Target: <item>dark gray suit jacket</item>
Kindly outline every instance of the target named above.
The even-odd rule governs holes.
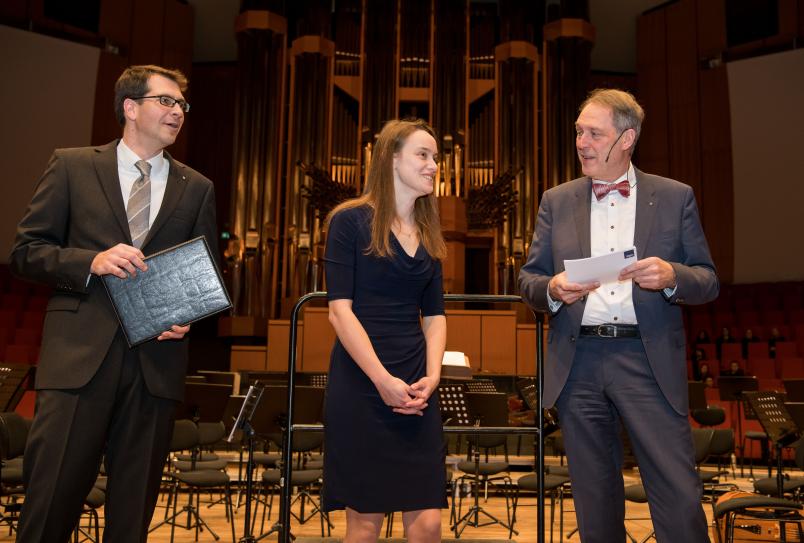
[[[637,184],[634,244],[640,259],[652,256],[661,258],[673,265],[677,280],[677,290],[668,300],[662,292],[646,290],[634,284],[633,291],[634,307],[646,353],[655,377],[665,397],[677,412],[685,415],[688,411],[685,338],[680,304],[701,304],[715,299],[719,291],[719,284],[701,225],[693,192],[689,186],[670,179],[644,173],[635,169]],[[547,286],[550,279],[564,270],[564,260],[589,257],[591,253],[590,217],[591,213],[591,178],[583,177],[560,185],[545,192],[540,203],[536,227],[528,258],[519,275],[519,289],[524,300],[535,309],[549,312],[547,297]],[[584,310],[585,299],[572,304],[564,304],[550,319],[544,381],[544,407],[553,406],[565,384],[573,361]]]
[[[116,151],[118,140],[103,146],[56,150],[19,225],[10,259],[11,270],[18,276],[52,286],[56,290],[48,303],[36,380],[36,389],[72,389],[82,387],[93,377],[100,366],[119,327],[113,307],[99,277],[92,275],[87,284],[91,262],[97,253],[120,243],[132,244],[119,180]],[[161,207],[142,247],[146,256],[201,235],[205,236],[213,255],[218,255],[214,188],[210,180],[164,153],[170,164],[166,189]],[[148,389],[156,396],[178,400],[182,399],[187,361],[187,337],[183,340],[151,341],[136,347]]]

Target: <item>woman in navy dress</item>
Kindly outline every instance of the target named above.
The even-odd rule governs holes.
[[[415,543],[440,541],[442,508],[447,506],[445,484],[445,451],[436,390],[446,338],[440,261],[446,253],[433,192],[437,171],[437,145],[432,129],[422,121],[389,121],[381,132],[373,152],[364,194],[337,207],[330,216],[325,259],[330,321],[338,335],[331,357],[325,408],[325,440],[323,506],[326,511],[346,509],[346,543],[377,541],[385,512],[402,511],[408,540]]]

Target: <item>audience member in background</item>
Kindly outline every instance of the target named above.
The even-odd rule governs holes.
[[[705,350],[700,348],[696,348],[693,353],[692,358],[693,361],[697,364],[701,362],[702,361],[707,359],[706,351]]]
[[[723,343],[735,343],[735,338],[731,336],[730,331],[728,327],[723,327],[721,331],[721,335],[716,339],[716,350],[717,358],[721,360],[721,348]]]
[[[714,386],[714,380],[712,376],[710,375],[705,378],[704,381],[705,388],[713,388]]]
[[[697,335],[693,343],[695,347],[699,346],[701,344],[707,344],[712,342],[707,331],[705,330],[700,330]]]
[[[745,376],[744,370],[740,366],[739,362],[735,360],[732,360],[729,369],[725,370],[721,373],[721,376]]]
[[[773,327],[771,330],[769,339],[768,340],[769,350],[769,354],[770,358],[776,358],[776,343],[779,342],[786,341],[786,338],[782,335],[780,333],[777,327]]]
[[[709,368],[709,364],[705,362],[701,362],[693,367],[696,369],[695,374],[695,379],[698,381],[705,381],[706,377],[712,376]]]
[[[760,338],[754,335],[752,328],[748,328],[745,332],[744,336],[741,341],[742,343],[742,355],[743,359],[747,359],[748,357],[749,344],[752,343],[759,342]]]

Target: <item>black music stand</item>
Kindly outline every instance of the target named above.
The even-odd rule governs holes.
[[[804,379],[784,379],[783,383],[787,396],[787,400],[790,402],[804,402]]]
[[[498,391],[493,380],[490,379],[475,378],[465,381],[466,391],[470,393],[497,393]]]
[[[176,419],[189,419],[196,423],[203,422],[222,422],[232,389],[231,385],[215,384],[191,381],[185,383],[185,393],[184,401],[177,406]]]
[[[474,471],[473,476],[473,504],[465,514],[456,520],[452,529],[458,539],[467,526],[478,527],[499,524],[513,533],[518,534],[511,525],[510,517],[507,523],[491,514],[480,505],[479,497],[480,491],[479,485],[480,481],[480,439],[483,434],[470,432],[472,427],[497,427],[508,426],[508,418],[507,395],[503,393],[468,392],[464,394],[466,406],[469,414],[468,420],[472,422],[467,427],[468,439],[472,442]],[[488,522],[481,522],[480,518],[481,514],[488,518]],[[506,509],[508,513],[508,498],[506,493]],[[510,485],[510,478],[507,478],[506,485]],[[507,488],[503,491],[508,492]]]
[[[255,411],[260,402],[264,389],[264,385],[258,382],[249,387],[247,395],[243,400],[237,417],[226,440],[231,444],[235,439],[235,435],[238,430],[242,430],[246,438],[248,451],[246,481],[246,494],[244,524],[244,534],[239,543],[252,543],[256,541],[251,531],[251,512],[252,490],[254,462],[254,449],[255,433],[251,421]],[[230,407],[233,402],[229,401]]]
[[[765,391],[759,392],[744,392],[746,399],[754,410],[761,425],[776,448],[777,468],[777,481],[778,497],[783,499],[783,486],[784,476],[782,472],[783,464],[782,449],[790,445],[799,439],[800,435],[799,429],[793,421],[784,404],[784,395],[773,391]]]
[[[785,401],[784,405],[788,412],[792,420],[800,431],[804,432],[804,402],[796,401],[793,402],[789,401]],[[789,395],[787,399],[789,400]]]
[[[438,388],[439,398],[439,405],[444,425],[465,426],[470,426],[474,423],[470,415],[468,405],[465,394],[465,388],[463,383],[457,383],[453,384],[439,384]]]
[[[277,440],[277,435],[282,436],[280,441],[285,440],[288,426],[287,404],[288,386],[272,386],[265,386],[262,399],[252,417],[252,424],[256,434],[262,437]],[[325,389],[317,386],[295,386],[295,395],[297,402],[294,409],[293,418],[293,424],[304,424],[319,423],[322,419],[323,402]],[[268,531],[260,534],[254,541],[259,541],[282,529],[281,522],[275,522]],[[295,541],[295,536],[289,532],[289,525],[287,529],[291,539]],[[286,462],[292,462],[292,458],[282,458]],[[327,522],[332,529],[329,517],[325,517]]]
[[[757,391],[759,387],[757,378],[753,376],[721,376],[718,380],[719,396],[721,401],[733,401],[737,402],[737,427],[735,430],[739,440],[741,477],[744,477],[744,441],[742,431],[743,400],[745,392]]]

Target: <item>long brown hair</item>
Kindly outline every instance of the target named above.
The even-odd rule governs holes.
[[[342,203],[332,210],[327,219],[327,226],[335,214],[342,210],[368,205],[372,207],[373,213],[371,224],[371,242],[366,253],[384,257],[392,256],[394,251],[390,243],[391,226],[396,218],[393,166],[394,155],[400,152],[410,134],[418,130],[426,131],[437,141],[434,130],[423,120],[393,120],[386,123],[380,133],[372,154],[367,181],[363,194],[359,197]],[[442,259],[446,257],[446,248],[442,234],[435,195],[432,193],[415,200],[413,215],[420,239],[424,248],[432,258]]]

